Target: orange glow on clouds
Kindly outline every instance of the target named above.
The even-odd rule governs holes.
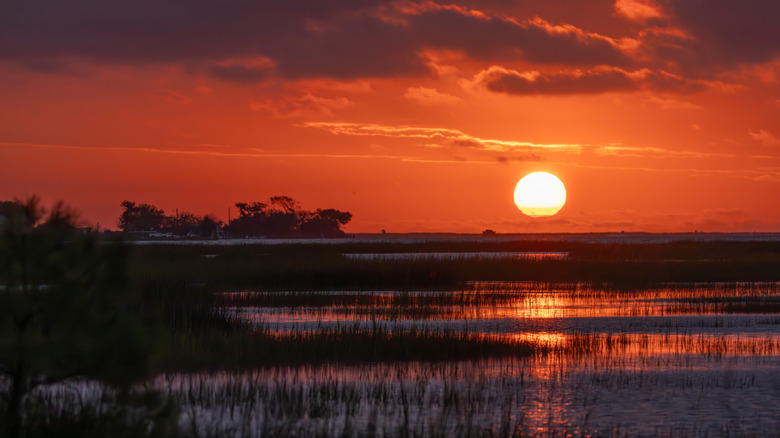
[[[152,203],[164,209],[216,214],[225,221],[232,204],[286,194],[299,200],[305,209],[336,208],[354,213],[348,232],[479,232],[488,228],[501,232],[678,231],[780,231],[780,129],[776,123],[780,114],[780,33],[776,1],[731,2],[627,0],[566,3],[566,7],[539,0],[524,2],[360,2],[239,2],[232,8],[219,8],[204,0],[188,1],[187,12],[168,0],[130,3],[120,11],[97,0],[87,0],[83,8],[63,10],[54,1],[11,4],[0,13],[0,28],[15,44],[0,46],[0,200],[37,193],[48,203],[62,198],[81,211],[86,222],[114,229],[123,199]],[[566,182],[567,208],[542,221],[522,215],[507,194],[520,176],[539,171],[551,172]]]

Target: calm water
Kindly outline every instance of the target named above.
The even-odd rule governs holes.
[[[251,245],[330,244],[335,245],[359,243],[394,243],[409,244],[435,242],[497,242],[526,241],[554,241],[596,243],[660,243],[686,241],[713,242],[719,241],[758,242],[780,241],[780,233],[629,233],[582,233],[502,234],[494,236],[486,236],[479,234],[440,234],[436,233],[384,234],[356,234],[353,238],[289,239],[267,238],[236,238],[216,240],[203,240],[165,239],[134,241],[135,244],[143,245],[164,244],[195,245]]]
[[[257,293],[233,293],[229,310],[273,332],[283,333],[380,324],[389,328],[426,328],[498,335],[510,340],[528,340],[552,346],[552,352],[531,357],[473,361],[343,364],[267,368],[245,373],[180,374],[159,376],[152,384],[175,397],[182,406],[179,425],[194,436],[247,437],[278,436],[605,436],[780,436],[780,283],[746,284],[669,285],[662,288],[626,292],[591,288],[579,284],[543,285],[528,283],[478,283],[458,292],[336,291]],[[57,397],[83,399],[98,390],[81,388],[77,398],[73,388],[57,387]],[[258,307],[258,299],[269,304]]]
[[[335,395],[329,420],[303,412],[293,423],[302,432],[326,428],[330,434],[362,429],[391,435],[408,430],[466,436],[470,427],[500,436],[504,433],[649,436],[664,435],[722,435],[777,436],[780,430],[780,327],[780,284],[741,284],[672,285],[662,288],[626,292],[594,289],[577,284],[555,286],[524,283],[485,283],[447,294],[459,297],[439,306],[443,292],[358,291],[347,294],[368,296],[387,305],[345,304],[334,298],[332,305],[307,306],[305,297],[294,305],[267,307],[231,307],[232,311],[270,330],[282,332],[350,327],[424,328],[494,334],[568,348],[540,357],[472,362],[347,365],[274,369],[239,375],[167,377],[169,386],[183,390],[205,383],[216,394],[226,394],[239,386],[261,388],[269,394],[297,387],[304,406],[314,407],[322,391]],[[225,420],[224,416],[211,411],[209,418],[226,427],[234,421],[272,426],[293,418],[269,415],[267,407],[246,411],[243,419]],[[257,406],[273,402],[269,396],[260,396]],[[345,294],[325,291],[310,293],[311,298],[323,294]],[[218,409],[230,409],[228,402]]]
[[[347,253],[343,255],[348,259],[365,260],[403,260],[426,259],[446,260],[469,259],[508,259],[531,260],[564,260],[569,256],[568,252],[514,252],[506,251],[504,252],[424,252],[402,253]]]

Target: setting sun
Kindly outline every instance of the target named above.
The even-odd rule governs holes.
[[[560,211],[566,201],[566,191],[562,182],[555,176],[549,173],[543,172],[535,172],[527,175],[520,180],[517,184],[514,193],[514,201],[521,212],[530,217],[542,217],[551,216]]]
[[[103,436],[126,429],[130,438],[201,436],[514,436],[780,436],[780,262],[780,0],[288,0],[0,1],[0,437]]]

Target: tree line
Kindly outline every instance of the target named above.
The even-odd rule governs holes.
[[[330,208],[311,211],[303,210],[297,201],[287,196],[273,196],[266,202],[241,202],[234,204],[238,210],[238,217],[225,223],[212,214],[200,216],[187,212],[166,215],[162,209],[150,204],[122,201],[123,212],[118,219],[119,228],[128,232],[138,232],[159,233],[180,236],[214,238],[221,236],[240,237],[343,237],[346,233],[340,228],[352,219],[351,213]]]

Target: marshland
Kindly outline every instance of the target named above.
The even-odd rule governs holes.
[[[446,238],[366,241],[357,238],[328,243],[301,240],[291,243],[237,245],[99,242],[98,248],[120,248],[125,286],[122,310],[142,320],[127,345],[137,347],[135,371],[114,377],[90,371],[39,382],[23,395],[17,436],[192,436],[196,437],[345,436],[421,437],[426,436],[775,436],[780,433],[780,373],[780,243],[770,240],[663,240],[640,243],[616,239],[603,242],[541,239],[491,240]],[[114,366],[122,348],[86,350],[99,363]],[[43,294],[60,277],[47,273],[41,280]],[[12,379],[4,379],[4,393],[11,393]]]

